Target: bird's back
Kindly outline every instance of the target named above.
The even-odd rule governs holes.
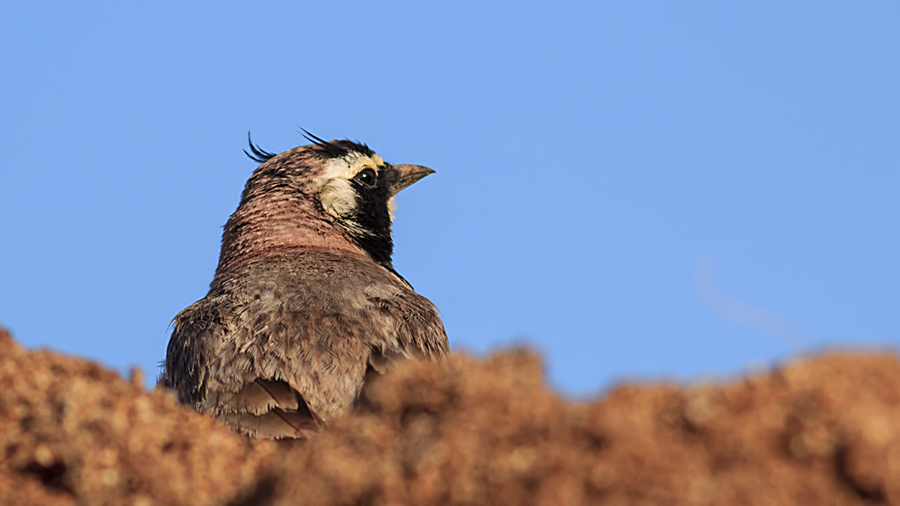
[[[433,305],[392,272],[366,258],[315,249],[299,249],[251,259],[240,267],[217,274],[206,297],[184,310],[175,318],[173,334],[168,349],[164,375],[165,382],[177,391],[179,399],[201,411],[213,413],[244,433],[267,437],[298,437],[349,408],[362,390],[367,374],[381,373],[399,358],[440,359],[448,354],[447,336]]]

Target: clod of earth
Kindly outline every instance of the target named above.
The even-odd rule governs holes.
[[[27,352],[0,330],[0,504],[68,505],[87,504],[186,505],[464,505],[658,504],[673,505],[849,505],[900,504],[900,362],[895,354],[826,354],[726,384],[619,386],[593,402],[568,402],[547,389],[538,356],[528,351],[509,351],[481,361],[457,354],[444,366],[408,363],[368,386],[356,411],[309,441],[294,444],[249,440],[210,418],[179,405],[164,391],[145,392],[138,381],[130,382],[96,364],[47,351]]]

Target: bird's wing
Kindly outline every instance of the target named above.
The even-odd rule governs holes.
[[[446,358],[449,353],[449,343],[443,326],[436,309],[430,301],[405,286],[383,283],[374,283],[365,288],[364,292],[373,318],[377,323],[374,327],[382,330],[363,337],[372,350],[369,360],[369,367],[382,374],[392,363],[405,358],[420,358],[436,360]]]
[[[312,412],[301,394],[287,382],[260,368],[272,369],[272,361],[258,360],[261,350],[247,349],[247,325],[241,321],[246,312],[235,311],[235,307],[226,307],[214,300],[204,299],[187,308],[176,316],[163,373],[163,383],[177,392],[180,401],[194,406],[197,410],[214,414],[240,432],[257,437],[272,438],[288,438],[307,437],[322,424],[322,420]]]

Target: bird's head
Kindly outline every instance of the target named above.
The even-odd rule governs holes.
[[[346,140],[326,141],[304,131],[311,144],[275,154],[264,151],[251,142],[248,156],[261,164],[247,182],[240,204],[225,228],[220,266],[240,255],[257,254],[262,251],[307,246],[341,248],[349,245],[362,250],[373,260],[391,270],[392,243],[391,232],[395,197],[398,192],[434,171],[420,165],[394,165],[387,163],[366,145]]]

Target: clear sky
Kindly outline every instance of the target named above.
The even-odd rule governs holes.
[[[611,2],[204,2],[11,2],[0,17],[2,56],[0,88],[0,321],[29,347],[47,347],[101,361],[122,371],[137,363],[153,378],[167,345],[171,317],[206,293],[217,262],[221,230],[255,164],[243,155],[248,130],[263,149],[278,152],[304,143],[299,126],[324,137],[363,141],[390,162],[423,164],[438,171],[401,193],[395,226],[395,268],[440,308],[453,348],[480,353],[524,343],[542,350],[554,388],[571,395],[591,395],[622,379],[730,377],[798,355],[826,348],[895,348],[900,340],[900,240],[897,230],[900,153],[900,2],[647,2],[630,0]]]

